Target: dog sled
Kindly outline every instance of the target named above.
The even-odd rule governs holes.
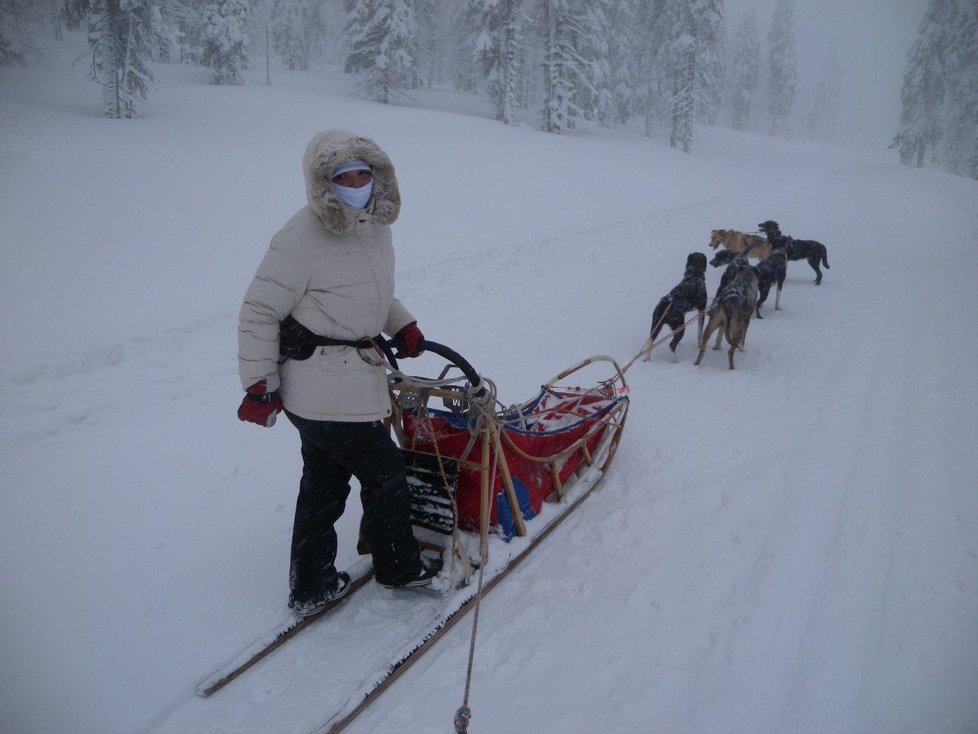
[[[542,385],[537,395],[524,403],[496,410],[495,385],[478,375],[464,359],[448,348],[428,341],[426,348],[451,362],[438,379],[394,378],[392,391],[395,414],[394,429],[405,457],[412,489],[414,525],[422,540],[433,540],[430,534],[458,536],[460,531],[477,532],[488,525],[489,531],[507,540],[528,535],[527,523],[540,514],[546,501],[558,502],[567,496],[574,481],[589,470],[605,471],[614,455],[627,411],[628,389],[622,372],[612,358],[597,356],[579,363]],[[603,362],[614,368],[611,377],[592,386],[559,386],[561,382],[589,366]],[[446,376],[453,365],[463,373],[457,381]],[[443,407],[433,407],[438,399]]]
[[[411,614],[392,625],[386,606],[407,594],[367,583],[373,575],[367,558],[351,567],[352,592],[314,616],[284,623],[255,642],[197,687],[199,697],[209,697],[318,620],[330,617],[293,645],[311,645],[302,653],[304,678],[313,659],[323,661],[322,675],[329,683],[316,695],[315,732],[332,734],[341,730],[533,550],[590,494],[613,460],[625,424],[629,397],[623,371],[611,357],[595,356],[579,362],[543,384],[534,398],[507,407],[498,402],[494,382],[478,374],[465,359],[446,346],[424,341],[423,348],[444,358],[448,363],[437,378],[411,376],[400,371],[389,349],[385,349],[393,411],[391,426],[404,455],[412,497],[412,522],[424,555],[440,555],[444,566],[427,594],[411,594]],[[261,720],[247,711],[258,705],[245,686],[229,686],[218,699],[228,697],[221,710],[239,712],[242,733]],[[288,659],[277,655],[254,669],[253,674],[274,676],[278,690],[290,675]],[[354,640],[341,632],[348,624],[359,630]],[[596,372],[603,374],[586,385],[573,384]]]

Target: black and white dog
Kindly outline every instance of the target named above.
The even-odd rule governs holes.
[[[721,333],[729,342],[728,356],[729,370],[735,370],[734,355],[737,349],[743,349],[750,320],[756,309],[758,285],[757,274],[754,267],[743,267],[732,270],[735,266],[731,264],[728,269],[732,277],[722,286],[709,310],[709,321],[699,341],[699,353],[693,365],[700,365],[712,333],[716,331],[718,336],[714,349],[720,349]]]
[[[758,285],[759,295],[756,306],[756,315],[759,319],[763,318],[760,309],[768,296],[772,285],[777,285],[775,305],[775,310],[780,310],[780,296],[786,276],[787,255],[785,247],[774,246],[771,255],[753,267],[758,277]]]
[[[736,253],[726,250],[722,250],[709,262],[714,268],[723,265],[727,266],[722,276],[714,298],[715,299],[728,283],[741,271],[750,267],[750,263],[743,253]]]
[[[727,264],[717,289],[710,309],[711,317],[720,295],[731,282],[745,270],[753,269],[744,253],[734,253],[728,250],[721,250],[710,262],[711,266],[718,267]],[[714,349],[719,349],[725,332],[721,327],[716,330],[717,335]],[[742,342],[738,347],[742,351],[746,351]]]
[[[823,275],[819,266],[823,264],[826,269],[830,269],[827,259],[827,249],[824,244],[813,240],[799,240],[783,235],[780,230],[778,223],[772,220],[766,220],[758,225],[759,229],[765,234],[772,247],[785,246],[788,261],[806,260],[816,273],[815,285],[820,285]]]
[[[698,252],[688,254],[683,278],[670,292],[659,301],[653,312],[650,333],[650,344],[654,342],[664,325],[667,325],[674,334],[669,344],[672,362],[677,362],[676,349],[685,332],[684,322],[686,313],[692,310],[698,311],[698,335],[702,336],[704,325],[704,312],[706,308],[707,294],[705,275],[707,264],[706,255]],[[651,357],[651,349],[643,360],[648,362]]]

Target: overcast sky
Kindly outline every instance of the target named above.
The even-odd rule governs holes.
[[[842,140],[886,146],[896,132],[900,111],[900,89],[907,55],[927,6],[927,0],[795,0],[799,76],[795,115],[798,132],[809,115],[813,91],[828,48],[835,43],[843,69],[845,92],[843,108],[840,112],[839,136]],[[726,0],[727,25],[731,32],[736,29],[742,14],[751,7],[756,8],[762,42],[766,48],[767,35],[776,0]],[[766,55],[762,67],[766,73]]]

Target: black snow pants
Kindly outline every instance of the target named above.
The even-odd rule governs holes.
[[[349,480],[355,475],[360,482],[363,517],[360,529],[371,547],[375,577],[382,584],[399,585],[416,578],[421,570],[419,547],[411,529],[409,490],[402,456],[382,422],[340,422],[310,420],[285,412],[300,434],[303,470],[296,507],[291,550],[290,585],[295,600],[315,599],[334,583],[337,540],[334,524],[342,515],[351,489]]]

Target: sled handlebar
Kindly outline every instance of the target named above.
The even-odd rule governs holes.
[[[423,350],[432,352],[442,357],[460,369],[465,376],[470,382],[473,388],[479,387],[482,379],[467,360],[452,349],[439,343],[423,339],[420,345]]]
[[[480,376],[466,359],[452,349],[442,344],[423,339],[419,345],[422,351],[429,351],[438,355],[460,369],[473,388],[480,386],[482,380]],[[382,340],[380,346],[394,369],[400,369],[393,352],[393,342],[389,340]]]

